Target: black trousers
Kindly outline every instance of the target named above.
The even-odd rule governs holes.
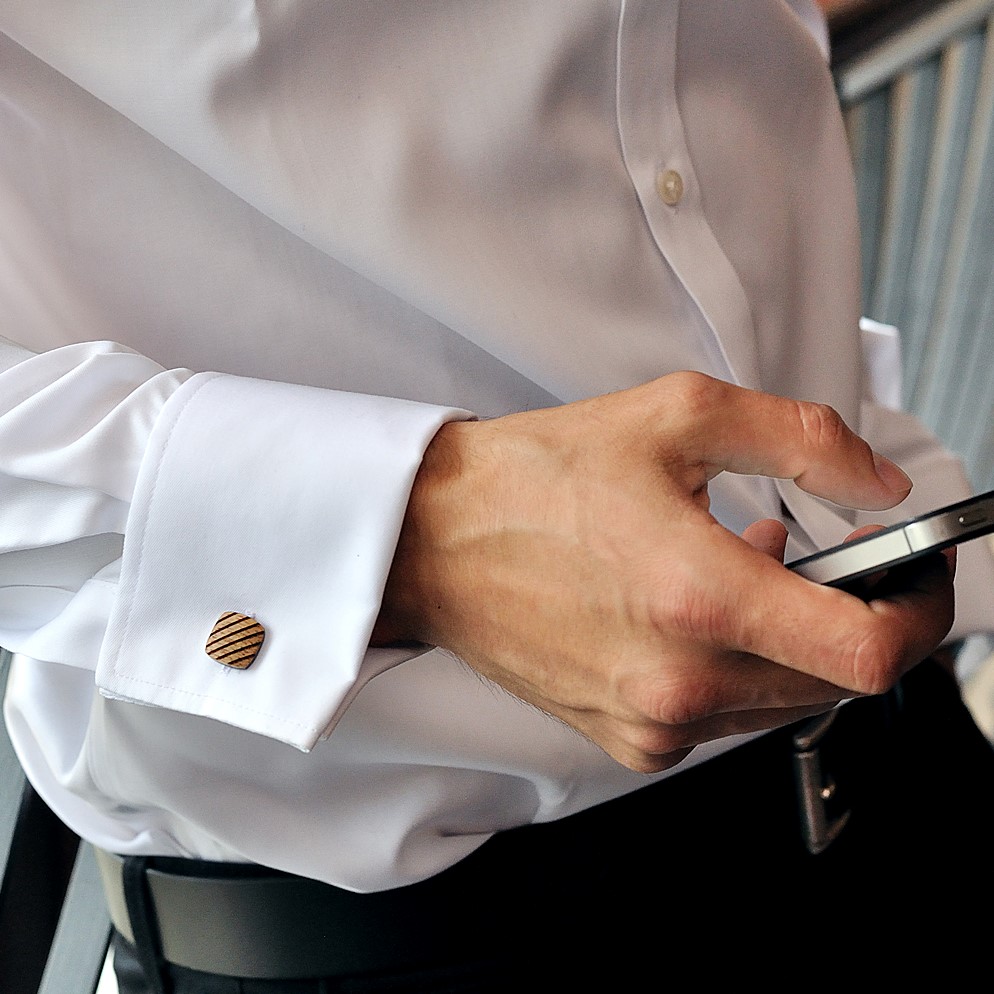
[[[674,980],[730,978],[739,983],[843,982],[851,975],[889,980],[940,968],[944,986],[989,966],[994,936],[994,749],[976,726],[951,676],[935,663],[925,662],[901,682],[899,699],[864,699],[845,706],[821,746],[823,768],[838,785],[830,813],[851,812],[843,832],[825,851],[813,856],[803,844],[794,773],[794,727],[774,732],[696,768],[564,820],[501,833],[457,866],[422,884],[382,894],[355,895],[357,920],[373,901],[396,912],[390,928],[342,939],[388,950],[414,934],[409,966],[348,976],[305,980],[255,981],[205,974],[165,964],[154,985],[143,976],[134,948],[118,936],[115,963],[122,994],[144,994],[157,988],[170,994],[249,994],[388,991],[423,992],[662,989]]]

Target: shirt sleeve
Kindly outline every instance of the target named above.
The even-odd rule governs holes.
[[[414,476],[428,442],[444,421],[471,416],[457,409],[212,373],[169,370],[114,342],[73,345],[36,355],[5,341],[0,348],[0,481],[4,510],[0,566],[0,644],[31,657],[95,670],[99,689],[107,696],[207,716],[308,749],[334,722],[367,679],[417,653],[418,649],[367,649]],[[205,645],[218,618],[229,611],[255,618],[266,632],[262,650],[247,670],[235,670],[208,657]]]

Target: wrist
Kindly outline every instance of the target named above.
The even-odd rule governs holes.
[[[442,618],[447,597],[444,592],[447,570],[445,565],[446,531],[455,525],[465,505],[457,494],[464,477],[463,435],[475,422],[450,422],[442,426],[427,447],[414,481],[371,640],[373,646],[408,644],[440,644]]]

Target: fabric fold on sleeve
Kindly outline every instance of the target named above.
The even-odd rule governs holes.
[[[169,370],[123,345],[106,341],[69,345],[37,354],[0,337],[0,501],[4,528],[0,540],[0,645],[33,658],[94,670],[110,609],[129,505],[147,437],[169,395],[192,373],[188,370]]]

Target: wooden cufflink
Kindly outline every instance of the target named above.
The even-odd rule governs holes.
[[[255,618],[235,612],[225,612],[219,618],[212,630],[205,647],[207,655],[226,666],[236,669],[246,669],[255,661],[265,639],[265,629]]]

